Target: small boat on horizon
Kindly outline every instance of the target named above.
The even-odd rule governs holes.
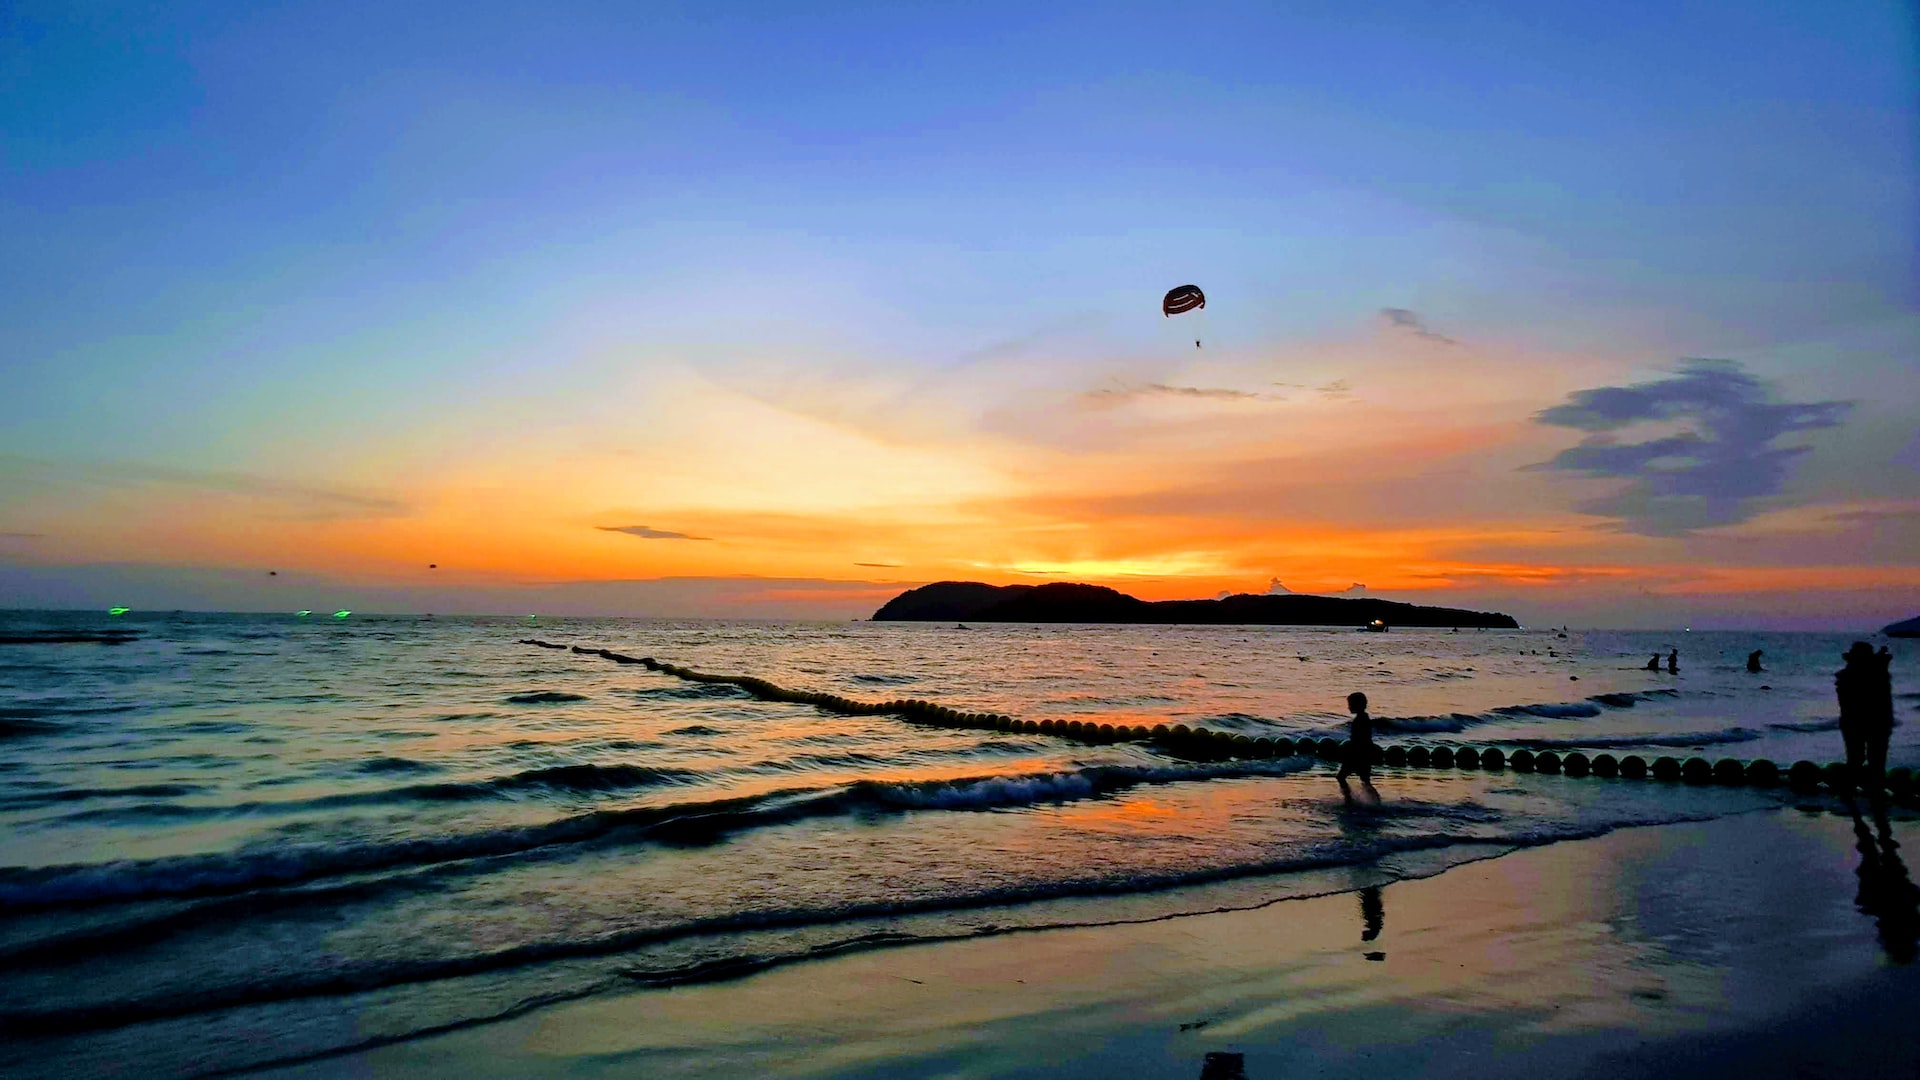
[[[1384,633],[1389,631],[1389,626],[1382,619],[1375,619],[1362,628],[1365,632]]]

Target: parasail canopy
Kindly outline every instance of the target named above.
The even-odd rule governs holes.
[[[1170,316],[1205,307],[1206,301],[1204,294],[1198,286],[1189,284],[1177,287],[1167,292],[1163,300],[1163,316]]]

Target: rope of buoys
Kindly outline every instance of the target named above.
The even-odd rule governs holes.
[[[651,658],[527,638],[518,643],[594,656],[699,683],[733,685],[761,700],[809,705],[840,715],[897,715],[909,721],[934,726],[1049,735],[1094,744],[1142,742],[1192,760],[1267,759],[1307,756],[1338,763],[1345,756],[1345,740],[1331,737],[1256,737],[1179,724],[1147,726],[1047,719],[1035,722],[997,713],[962,711],[917,699],[874,702],[781,687],[764,679],[701,672]],[[1768,788],[1784,783],[1795,792],[1812,793],[1824,788],[1843,795],[1856,789],[1853,771],[1844,763],[1819,764],[1801,759],[1785,769],[1767,759],[1752,760],[1658,757],[1650,762],[1639,755],[1585,754],[1483,746],[1397,744],[1374,746],[1373,761],[1392,767],[1531,772],[1632,780],[1651,778],[1659,782]],[[1885,771],[1883,788],[1901,802],[1920,806],[1920,784],[1911,768],[1899,767]]]

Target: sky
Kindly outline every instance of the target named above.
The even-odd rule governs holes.
[[[1090,581],[1153,599],[1288,589],[1495,608],[1536,624],[1867,629],[1920,612],[1920,34],[1907,3],[1327,4],[509,4],[50,4],[15,0],[0,18],[0,607],[284,608],[852,619],[916,583]],[[1205,312],[1163,318],[1160,295],[1186,282],[1206,290]]]

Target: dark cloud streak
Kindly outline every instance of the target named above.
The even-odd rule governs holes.
[[[1447,346],[1458,346],[1459,342],[1432,329],[1418,313],[1408,309],[1390,307],[1380,308],[1379,314],[1381,318],[1389,327],[1411,333],[1413,336]]]
[[[646,525],[629,525],[627,526],[601,526],[595,527],[600,531],[614,532],[650,540],[676,540],[711,541],[710,537],[696,536],[677,532],[654,529]]]
[[[1603,387],[1572,393],[1566,402],[1535,414],[1537,422],[1587,432],[1586,438],[1547,461],[1527,468],[1632,480],[1622,491],[1577,506],[1581,511],[1617,519],[1625,531],[1654,536],[1680,536],[1697,529],[1746,521],[1760,511],[1754,501],[1779,492],[1794,460],[1810,451],[1807,446],[1776,446],[1776,442],[1789,434],[1839,426],[1853,404],[1841,401],[1794,403],[1775,401],[1769,388],[1733,361],[1701,359],[1684,362],[1673,377],[1620,387]],[[1684,424],[1683,430],[1638,442],[1620,442],[1617,433],[1642,423]]]

